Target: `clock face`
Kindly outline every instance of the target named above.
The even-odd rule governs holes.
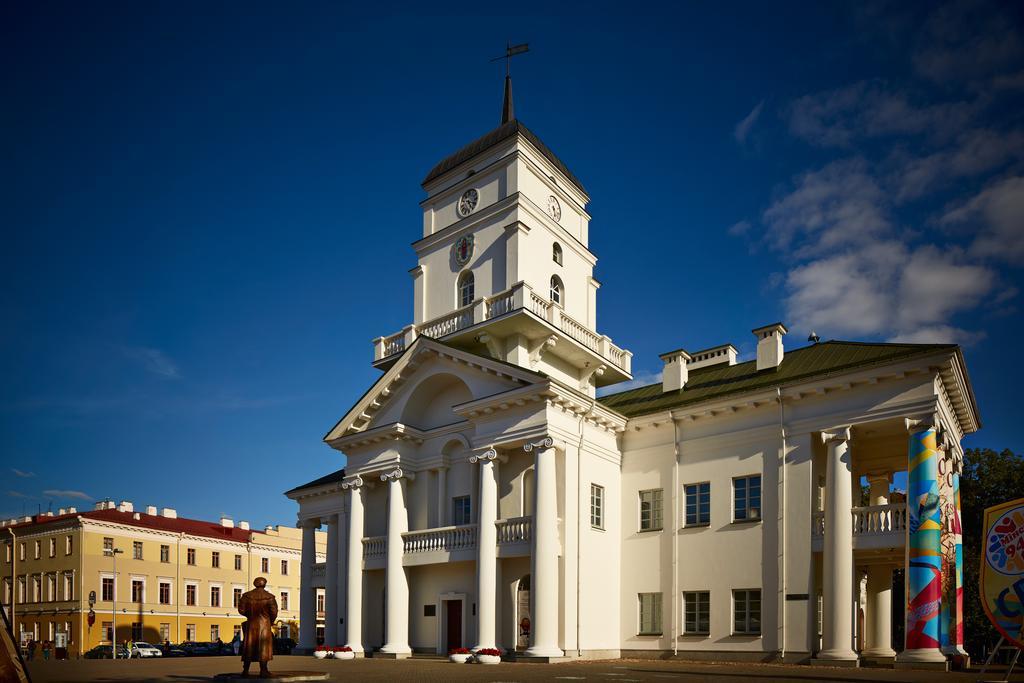
[[[556,222],[560,221],[561,215],[561,208],[557,198],[553,196],[549,196],[547,203],[547,210],[549,214]]]
[[[472,188],[465,191],[459,200],[457,207],[458,214],[463,217],[470,215],[476,207],[478,203],[479,197],[478,191]]]

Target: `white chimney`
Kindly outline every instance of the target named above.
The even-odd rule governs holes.
[[[141,514],[137,512],[136,512],[134,513],[133,514],[133,519],[137,521],[141,520]]]
[[[738,351],[730,342],[722,345],[709,348],[691,354],[691,359],[688,363],[689,370],[694,370],[709,366],[721,364],[735,365],[737,360]]]
[[[231,517],[222,516],[220,519],[220,526],[227,528],[234,528],[234,523]]]
[[[175,509],[164,507],[166,508],[162,508],[161,516],[172,519],[177,518],[177,513]]]
[[[76,514],[77,512],[77,508],[75,507],[71,507],[69,508],[68,509],[68,514]]]
[[[133,503],[129,501],[121,501],[121,502],[117,509],[122,512],[134,512]]]
[[[64,508],[59,508],[58,513],[59,516],[62,516],[66,514],[66,509]]]
[[[663,388],[663,392],[678,391],[684,387],[688,379],[688,363],[691,359],[690,355],[683,349],[679,349],[675,351],[660,355],[659,357],[664,363],[662,380]]]
[[[755,329],[751,331],[758,340],[757,346],[756,371],[772,368],[777,368],[783,360],[784,350],[782,337],[789,331],[781,322]]]
[[[147,506],[146,509],[146,513],[147,515],[156,516],[157,514],[157,510],[156,506]]]
[[[248,521],[242,520],[241,522],[240,520],[238,527],[241,529],[246,530],[250,530],[250,525]]]

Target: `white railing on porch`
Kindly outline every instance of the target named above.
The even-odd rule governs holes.
[[[853,517],[853,533],[855,537],[867,537],[903,533],[907,527],[907,511],[905,502],[882,505],[864,506],[851,508],[851,513]],[[812,536],[816,538],[824,537],[825,529],[825,512],[814,512],[812,520]]]
[[[386,536],[377,536],[373,537],[363,537],[363,555],[364,559],[378,557],[382,557],[386,555]]]
[[[407,554],[436,551],[452,551],[476,548],[477,538],[477,524],[470,525],[452,526],[402,533],[404,553]]]
[[[496,521],[497,533],[497,545],[504,545],[530,543],[532,535],[532,516],[521,516],[523,517],[510,518]]]

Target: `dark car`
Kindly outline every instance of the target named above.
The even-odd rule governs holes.
[[[187,656],[208,656],[214,653],[211,648],[211,643],[195,642],[186,642],[180,646]]]
[[[180,645],[161,645],[159,647],[163,653],[163,657],[184,657],[189,655]]]
[[[109,645],[99,645],[86,652],[83,656],[88,659],[112,659],[112,647]],[[119,644],[117,647],[117,658],[127,658],[127,649]]]
[[[292,651],[297,645],[296,641],[290,638],[274,638],[273,643],[273,653],[276,655],[291,655]]]

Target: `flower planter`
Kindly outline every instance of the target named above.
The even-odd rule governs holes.
[[[351,660],[355,658],[355,653],[351,651],[340,651],[334,653],[334,658],[341,660]]]
[[[450,662],[463,664],[467,662],[473,655],[470,653],[463,654],[449,654],[449,660]]]
[[[475,656],[478,663],[483,664],[499,664],[501,661],[501,657],[497,655],[492,655],[478,654]]]
[[[319,650],[313,652],[314,657],[318,659],[323,659],[327,658],[328,654],[328,652]]]

